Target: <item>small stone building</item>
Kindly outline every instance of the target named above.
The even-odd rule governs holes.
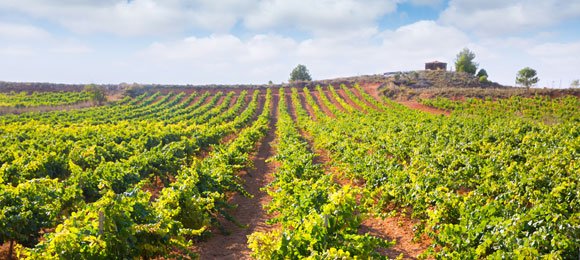
[[[425,63],[425,70],[441,70],[446,71],[447,69],[447,63],[436,61],[431,61],[433,62],[429,62]]]

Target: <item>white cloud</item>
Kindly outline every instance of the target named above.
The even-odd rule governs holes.
[[[350,0],[332,1],[328,0],[304,1],[278,0],[215,1],[207,0],[190,1],[182,0],[170,0],[166,1],[144,0],[123,1],[119,0],[95,1],[70,1],[66,2],[54,0],[39,1],[35,0],[5,0],[0,3],[0,10],[14,11],[56,22],[77,33],[104,32],[127,36],[138,35],[159,35],[177,33],[191,28],[208,30],[215,32],[226,32],[240,22],[255,30],[265,30],[295,27],[308,32],[334,31],[348,28],[355,29],[373,24],[379,17],[396,9],[396,2],[391,0],[374,0],[370,1]]]
[[[536,46],[530,49],[529,53],[535,56],[541,57],[543,59],[548,62],[557,61],[564,59],[579,60],[578,57],[580,57],[580,42],[573,42],[571,43],[544,43]]]
[[[40,28],[33,26],[25,24],[21,24],[7,23],[0,22],[0,39],[3,41],[29,40],[37,40],[46,39],[50,37],[50,33]]]
[[[394,31],[384,32],[385,41],[384,44],[386,48],[410,52],[419,54],[424,53],[432,53],[436,51],[448,49],[457,49],[469,43],[469,38],[462,32],[452,27],[438,25],[438,24],[432,21],[420,21],[413,24],[403,26]]]
[[[60,54],[84,54],[93,52],[94,50],[88,46],[81,44],[74,44],[66,43],[66,44],[55,46],[49,49],[50,52]]]
[[[356,30],[374,25],[375,21],[382,16],[395,11],[397,2],[393,0],[320,0],[304,1],[282,0],[263,0],[255,10],[247,15],[244,19],[244,23],[248,28],[260,30],[265,29],[288,28],[293,28],[309,32],[320,33],[333,32],[351,30]]]
[[[424,61],[435,60],[447,61],[451,66],[457,52],[467,46],[477,54],[476,61],[489,72],[491,80],[511,85],[518,69],[529,66],[537,69],[544,85],[561,78],[566,82],[569,77],[580,77],[576,70],[580,66],[575,58],[580,56],[577,36],[568,36],[575,42],[563,43],[557,40],[558,35],[538,32],[538,27],[544,28],[580,18],[580,1],[549,0],[505,1],[451,0],[438,21],[418,21],[392,30],[380,31],[378,22],[384,15],[396,12],[397,4],[406,3],[415,6],[442,6],[442,0],[323,0],[301,1],[279,0],[102,0],[1,0],[0,11],[11,16],[0,20],[29,21],[28,25],[0,21],[0,80],[91,82],[215,83],[258,83],[287,81],[289,71],[298,63],[306,64],[316,79],[329,78],[389,71],[422,69]],[[93,36],[103,33],[125,36],[92,42]],[[504,37],[505,33],[534,32],[532,37]],[[46,31],[57,23],[66,30],[57,32]],[[42,21],[48,24],[35,26],[32,21]],[[297,30],[304,39],[294,36]],[[470,38],[474,31],[479,37]]]
[[[5,56],[9,56],[7,57],[14,56],[18,57],[27,56],[31,56],[35,53],[34,52],[31,48],[27,47],[19,46],[0,46],[0,57]]]
[[[111,33],[124,36],[176,34],[191,29],[201,29],[216,33],[225,33],[235,27],[238,23],[256,31],[266,31],[291,28],[307,32],[321,33],[360,29],[366,27],[374,27],[376,22],[381,16],[395,11],[398,0],[317,0],[305,1],[283,0],[226,0],[222,1],[206,0],[191,1],[187,0],[131,0],[80,1],[38,0],[2,0],[0,4],[0,10],[4,10],[41,18],[57,23],[77,33]],[[433,0],[413,0],[424,4]]]
[[[222,1],[198,0],[199,1],[173,0],[160,1],[154,0],[136,0],[76,1],[68,0],[64,1],[52,0],[2,0],[0,4],[0,10],[6,10],[49,20],[60,24],[68,29],[78,33],[111,33],[124,36],[147,35],[162,35],[178,33],[190,28],[203,29],[214,31],[224,31],[233,27],[241,15],[255,5],[255,1],[236,1],[232,0]]]
[[[390,70],[404,70],[421,69],[425,61],[432,59],[448,60],[460,48],[469,43],[468,38],[461,32],[452,28],[438,25],[434,22],[422,21],[392,31],[380,32],[375,29],[357,33],[347,34],[340,37],[322,36],[299,41],[279,35],[257,35],[248,39],[242,39],[229,34],[215,35],[198,38],[193,37],[174,42],[161,42],[153,44],[139,54],[140,75],[156,75],[162,82],[170,82],[175,79],[174,75],[190,75],[189,82],[204,83],[264,83],[270,80],[278,82],[287,80],[289,71],[298,63],[306,64],[316,79],[338,77],[347,75],[380,73]],[[162,68],[164,64],[172,64],[174,69],[165,74],[165,72],[154,73],[155,69]],[[122,81],[139,81],[139,79],[127,80]]]
[[[575,42],[565,43],[541,43],[527,50],[529,55],[540,61],[541,67],[535,67],[538,71],[538,75],[544,86],[559,87],[561,82],[562,87],[567,87],[569,82],[575,79],[580,79],[580,60],[577,58],[580,57],[580,41]]]
[[[189,37],[174,41],[158,41],[135,53],[123,53],[107,50],[109,54],[86,47],[81,42],[61,40],[59,44],[53,44],[33,56],[14,62],[7,62],[0,59],[0,78],[7,80],[16,80],[59,81],[108,83],[122,82],[187,83],[201,84],[218,83],[240,84],[245,83],[265,83],[269,80],[276,82],[287,81],[289,72],[297,63],[306,64],[316,79],[339,77],[351,75],[381,73],[386,71],[422,69],[424,61],[435,59],[449,61],[460,48],[469,44],[468,38],[461,32],[451,27],[439,25],[431,21],[422,21],[391,31],[379,31],[375,28],[368,28],[360,32],[354,31],[338,35],[321,35],[299,41],[289,37],[275,34],[263,34],[244,38],[228,34],[215,34],[203,37]]]
[[[576,1],[562,0],[537,0],[515,1],[493,0],[482,1],[476,0],[451,0],[448,7],[440,15],[440,22],[473,32],[482,35],[500,35],[510,33],[533,31],[541,27],[551,26],[567,20],[580,18],[580,2]]]

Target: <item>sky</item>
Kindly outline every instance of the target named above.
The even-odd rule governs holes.
[[[425,61],[446,61],[451,68],[458,52],[467,47],[476,54],[475,61],[488,72],[490,80],[513,86],[517,71],[525,67],[535,68],[540,79],[538,87],[568,88],[571,81],[580,78],[580,0],[162,0],[1,0],[0,5],[0,81],[72,83],[98,83],[219,84],[264,84],[271,80],[276,83],[288,81],[290,71],[298,64],[306,65],[314,79],[321,79],[423,69]]]

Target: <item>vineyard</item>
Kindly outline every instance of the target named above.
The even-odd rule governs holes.
[[[0,107],[22,107],[54,105],[65,105],[78,103],[84,101],[88,101],[90,98],[88,93],[84,92],[57,92],[35,93],[29,95],[25,92],[20,93],[14,93],[4,94],[0,93]]]
[[[450,100],[445,98],[423,99],[420,105],[441,113],[420,111],[381,97],[373,86],[353,84],[310,87],[178,90],[146,93],[121,99],[106,105],[69,110],[1,115],[0,121],[0,258],[45,259],[197,259],[343,259],[422,258],[445,259],[579,259],[580,249],[580,99],[572,96],[527,98]],[[82,91],[35,94],[0,94],[0,106],[69,104],[89,100]]]

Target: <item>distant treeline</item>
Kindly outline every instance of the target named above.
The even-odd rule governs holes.
[[[62,92],[82,92],[87,84],[62,84],[54,83],[32,82],[10,82],[0,81],[0,93],[19,92],[26,92],[30,93],[35,92],[53,92],[57,91]],[[122,84],[107,84],[105,85],[96,85],[106,90],[104,91],[114,91],[122,89]]]

